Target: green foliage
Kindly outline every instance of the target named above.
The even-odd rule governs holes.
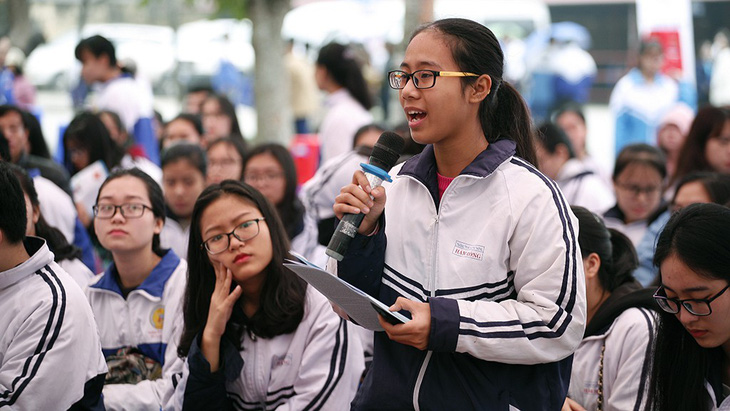
[[[217,17],[228,17],[232,18],[241,19],[248,17],[248,0],[216,0],[215,2],[217,6],[217,11],[216,13]]]

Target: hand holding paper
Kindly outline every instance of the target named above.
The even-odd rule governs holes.
[[[386,322],[382,316],[379,319],[381,325],[391,340],[423,350],[427,349],[429,340],[431,320],[430,304],[410,300],[399,296],[394,305],[389,308],[397,310],[395,311],[405,310],[411,313],[412,319],[408,323],[396,325]]]
[[[298,275],[344,311],[351,320],[362,327],[375,331],[384,331],[377,312],[384,314],[392,323],[407,323],[409,319],[397,312],[390,312],[388,306],[346,282],[310,263],[293,261],[288,261],[283,264]]]

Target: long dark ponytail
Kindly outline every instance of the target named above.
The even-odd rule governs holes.
[[[369,93],[366,81],[362,73],[361,64],[358,60],[351,46],[347,46],[337,43],[329,43],[320,49],[316,64],[324,67],[327,71],[338,84],[347,89],[352,96],[356,100],[368,111],[372,106],[372,99]]]
[[[35,235],[46,240],[48,247],[54,254],[54,261],[59,262],[66,260],[80,259],[82,255],[81,249],[69,243],[62,232],[56,228],[48,224],[41,213],[38,220],[35,224]],[[33,208],[40,209],[40,202],[34,182],[25,170],[15,165],[11,165],[11,169],[18,179],[23,191],[28,197]]]
[[[509,139],[515,141],[517,155],[533,164],[537,164],[533,138],[534,132],[528,108],[524,100],[513,86],[503,80],[504,55],[497,39],[487,27],[471,20],[455,18],[449,18],[426,24],[415,31],[411,38],[426,30],[434,30],[444,35],[452,51],[452,55],[460,70],[480,74],[486,74],[490,76],[492,83],[489,95],[481,102],[479,109],[480,122],[486,138],[489,144],[501,139]],[[461,82],[465,87],[475,81],[477,77],[464,77]]]
[[[627,282],[633,281],[632,271],[638,266],[638,259],[637,254],[629,238],[615,230],[607,228],[600,217],[583,207],[577,206],[570,206],[579,221],[579,245],[584,258],[593,253],[597,254],[601,261],[598,276],[601,287],[608,292],[612,292],[621,285]]]

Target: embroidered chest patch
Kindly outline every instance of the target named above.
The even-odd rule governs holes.
[[[485,247],[481,245],[472,245],[456,240],[452,253],[457,256],[464,257],[480,261],[483,260]]]
[[[164,306],[156,306],[152,311],[150,315],[150,323],[155,329],[160,330],[163,328],[164,319],[164,315],[165,311]]]
[[[291,366],[292,362],[292,355],[290,354],[284,354],[286,355],[278,356],[274,356],[272,357],[271,366],[272,369],[283,366]]]

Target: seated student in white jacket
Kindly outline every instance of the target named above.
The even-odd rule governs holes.
[[[77,283],[82,289],[90,282],[94,274],[81,260],[82,250],[69,243],[66,238],[60,230],[50,225],[46,220],[40,206],[39,195],[35,187],[36,180],[31,178],[24,169],[17,166],[11,166],[23,190],[25,199],[27,216],[26,235],[40,237],[46,240],[48,247],[54,256],[54,261],[60,265]]]
[[[22,188],[7,163],[0,161],[0,269],[0,410],[64,410],[69,409],[102,410],[101,393],[106,367],[100,348],[98,332],[90,309],[81,290],[67,273],[53,261],[53,255],[44,241],[37,237],[26,237],[26,211]]]
[[[730,208],[716,204],[690,204],[673,215],[658,238],[654,260],[659,269],[660,286],[655,293],[655,299],[661,308],[656,335],[656,346],[652,353],[651,378],[647,383],[649,387],[649,403],[646,410],[730,410],[730,342],[730,269]]]
[[[355,134],[353,149],[335,157],[320,166],[314,175],[302,185],[299,196],[305,207],[306,211],[316,223],[318,234],[318,241],[321,245],[326,246],[334,233],[337,222],[333,209],[334,199],[340,192],[341,188],[349,183],[352,179],[353,170],[360,169],[360,163],[368,163],[374,145],[385,129],[377,124],[372,123],[361,127]]]
[[[657,148],[646,144],[631,144],[624,147],[616,158],[613,174],[613,184],[616,195],[616,204],[604,213],[603,217],[607,227],[616,229],[631,239],[633,245],[637,248],[648,227],[648,220],[662,204],[661,194],[666,176],[666,160],[663,153]]]
[[[597,172],[577,158],[570,141],[565,132],[556,125],[548,122],[541,125],[537,130],[536,149],[539,170],[555,181],[570,205],[576,205],[584,207],[593,212],[601,214],[615,204],[615,198],[612,191]]]
[[[274,205],[283,224],[290,242],[291,250],[303,256],[313,263],[321,267],[325,266],[327,262],[325,247],[318,243],[316,223],[307,212],[304,205],[297,195],[297,173],[295,164],[291,154],[287,148],[278,143],[265,143],[253,147],[247,154],[243,161],[243,181],[262,193],[266,199]]]
[[[363,352],[358,338],[353,337],[351,326],[335,314],[326,298],[282,265],[288,255],[289,243],[286,232],[273,205],[252,187],[237,181],[227,180],[208,187],[196,202],[190,230],[189,278],[185,295],[185,329],[180,342],[179,354],[186,357],[184,371],[176,387],[174,408],[195,410],[254,409],[301,410],[309,409],[346,410],[355,394],[364,367]]]
[[[160,236],[162,248],[170,248],[179,256],[187,256],[190,221],[194,205],[197,198],[206,186],[206,176],[207,168],[205,151],[198,145],[187,143],[177,143],[161,152],[161,165],[163,173],[162,184],[165,200],[167,213],[164,227]]]
[[[573,205],[572,209],[579,222],[579,241],[586,280],[587,324],[583,339],[574,355],[568,394],[563,410],[644,410],[646,400],[646,381],[650,373],[645,361],[650,352],[653,339],[656,303],[652,299],[653,290],[644,289],[631,275],[638,262],[636,253],[629,239],[617,230],[607,229],[600,217],[582,207]]]
[[[136,168],[112,173],[101,186],[94,209],[96,234],[102,246],[112,253],[113,263],[92,281],[86,292],[100,331],[102,347],[109,369],[104,390],[104,402],[107,409],[159,410],[172,394],[172,377],[177,358],[176,353],[182,326],[182,314],[181,307],[187,264],[171,250],[162,250],[159,245],[159,236],[164,224],[164,201],[161,189],[149,175]]]

